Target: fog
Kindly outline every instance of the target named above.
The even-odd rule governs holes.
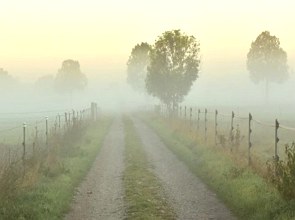
[[[230,0],[214,4],[187,0],[182,4],[171,2],[169,10],[165,10],[166,4],[153,1],[149,3],[137,3],[131,0],[125,4],[115,1],[106,2],[88,1],[61,2],[43,3],[31,0],[27,2],[13,1],[1,4],[1,18],[4,22],[3,33],[0,37],[2,48],[0,56],[0,67],[6,71],[13,80],[7,81],[0,79],[0,85],[1,117],[7,117],[11,114],[17,113],[51,111],[81,109],[89,106],[92,101],[97,102],[102,111],[111,112],[118,112],[134,110],[149,105],[160,104],[157,98],[136,92],[127,83],[126,63],[134,45],[141,42],[154,43],[155,39],[165,31],[175,29],[180,29],[189,35],[194,35],[200,43],[201,66],[198,78],[181,104],[203,108],[233,110],[245,113],[255,111],[260,112],[267,111],[272,112],[274,117],[281,117],[291,114],[294,108],[295,77],[294,73],[295,63],[294,42],[295,32],[289,29],[293,25],[292,10],[294,2],[286,0],[280,3],[271,3],[267,1],[242,3]],[[289,78],[285,83],[269,83],[269,101],[265,103],[265,86],[263,82],[256,84],[252,82],[246,67],[247,54],[251,45],[259,33],[266,30],[280,38],[281,46],[288,54]],[[82,72],[86,75],[88,83],[85,88],[70,95],[58,93],[54,88],[54,80],[62,62],[67,59],[73,59],[80,62]],[[264,5],[268,3],[268,10],[264,10]],[[20,16],[15,16],[14,10]],[[151,16],[152,9],[155,13]]]

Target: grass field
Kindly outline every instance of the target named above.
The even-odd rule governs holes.
[[[291,200],[287,202],[281,196],[277,190],[253,169],[249,167],[236,156],[226,149],[222,149],[220,146],[216,146],[204,142],[203,135],[198,134],[193,130],[187,129],[187,125],[185,125],[181,122],[164,119],[155,115],[150,115],[142,118],[148,125],[157,132],[164,142],[177,156],[181,160],[190,168],[192,172],[203,179],[218,195],[241,219],[295,219],[295,202]],[[214,143],[213,139],[209,138],[208,143]]]
[[[74,130],[66,134],[62,137],[51,140],[50,151],[45,158],[37,158],[37,162],[27,161],[27,169],[25,177],[20,179],[14,184],[15,188],[9,196],[1,197],[0,204],[1,202],[0,219],[49,219],[47,220],[61,219],[65,212],[67,211],[72,200],[75,188],[80,182],[90,167],[102,144],[103,139],[112,121],[110,117],[104,117],[94,124],[85,125],[80,129]],[[10,170],[10,174],[19,175],[19,169],[15,169],[15,173]],[[3,195],[3,189],[2,187],[0,195]]]

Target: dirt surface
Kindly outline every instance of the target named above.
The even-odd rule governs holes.
[[[162,184],[166,194],[170,200],[173,207],[177,215],[178,219],[223,219],[225,220],[236,219],[227,208],[218,199],[215,194],[206,187],[194,174],[190,172],[188,168],[180,161],[176,157],[162,142],[158,136],[148,127],[138,119],[133,118],[135,127],[143,143],[148,159],[151,163],[152,169],[160,180]]]
[[[142,122],[138,119],[133,118],[134,124],[138,134],[142,141],[146,154],[151,166],[151,170],[155,173],[163,186],[164,192],[179,219],[223,219],[229,220],[235,218],[227,208],[218,199],[215,194],[211,191],[192,173],[188,169],[183,162],[179,161],[177,157],[166,147],[155,133]],[[78,189],[72,206],[70,211],[65,218],[66,220],[127,219],[124,204],[124,191],[122,183],[122,177],[124,169],[124,128],[121,119],[117,118],[114,122],[109,132],[104,141],[103,146],[98,155],[90,171]]]
[[[125,215],[124,202],[124,190],[122,187],[122,175],[124,168],[124,132],[122,120],[117,117],[114,122],[104,141],[103,145],[91,169],[87,175],[86,178],[78,189],[72,206],[70,211],[65,218],[67,220],[117,219],[124,219]]]

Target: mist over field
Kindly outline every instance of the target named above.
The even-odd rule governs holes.
[[[238,1],[234,0],[209,1],[193,0],[174,1],[96,0],[10,0],[0,2],[0,219],[63,219],[67,220],[110,219],[245,219],[254,220],[261,219],[280,220],[295,219],[295,43],[294,14],[295,2],[290,0],[273,1],[265,0]]]

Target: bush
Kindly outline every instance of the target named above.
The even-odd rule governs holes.
[[[285,146],[285,150],[286,158],[284,161],[275,159],[275,158],[267,163],[268,167],[268,175],[270,179],[270,180],[277,188],[284,198],[290,200],[295,198],[295,149],[295,145],[294,141],[291,145],[287,144]]]

